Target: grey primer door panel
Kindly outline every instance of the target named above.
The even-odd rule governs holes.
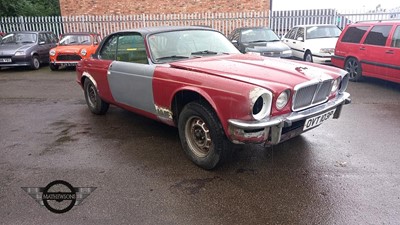
[[[155,66],[153,65],[134,63],[126,62],[114,61],[110,66],[107,77],[113,98],[118,102],[141,110],[155,114],[155,110],[153,94],[153,90],[152,83]]]

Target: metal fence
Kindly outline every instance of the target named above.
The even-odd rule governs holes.
[[[25,30],[29,31],[38,30],[47,30],[55,32],[58,35],[68,32],[95,32],[100,33],[103,37],[110,33],[120,30],[124,30],[142,27],[159,26],[182,26],[191,25],[208,26],[216,29],[227,35],[237,27],[262,26],[268,26],[280,35],[286,33],[292,26],[302,24],[335,24],[342,28],[349,23],[364,20],[384,20],[394,18],[400,18],[400,7],[397,10],[384,12],[359,12],[355,11],[347,12],[340,12],[334,9],[304,10],[278,11],[245,12],[239,13],[205,13],[183,14],[152,14],[130,15],[112,15],[96,16],[84,15],[80,16],[48,17],[4,17],[0,18],[0,32],[8,32]]]

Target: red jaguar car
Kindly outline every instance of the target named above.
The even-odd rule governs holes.
[[[153,27],[117,32],[109,35],[102,42],[93,57],[80,61],[77,66],[77,82],[82,86],[88,107],[94,114],[105,114],[111,104],[178,128],[180,138],[183,149],[189,158],[197,165],[205,169],[212,169],[223,161],[230,150],[231,143],[264,143],[268,145],[275,145],[316,127],[328,119],[340,117],[343,104],[350,103],[349,94],[345,92],[348,82],[347,72],[342,69],[302,62],[242,54],[234,46],[222,33],[207,27]]]

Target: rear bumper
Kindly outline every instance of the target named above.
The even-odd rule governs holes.
[[[332,110],[336,109],[333,118],[336,119],[340,117],[342,106],[351,102],[349,93],[345,92],[340,94],[335,98],[323,104],[298,112],[294,112],[287,114],[269,118],[258,121],[244,121],[232,119],[228,119],[229,127],[229,138],[235,143],[265,143],[271,145],[275,145],[298,135],[304,132],[303,128],[305,120]]]

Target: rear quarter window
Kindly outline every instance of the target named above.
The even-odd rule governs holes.
[[[392,25],[381,25],[379,26],[375,26],[371,29],[366,38],[364,44],[374,45],[381,46],[385,46],[388,36],[389,36]]]
[[[349,27],[346,31],[342,38],[341,42],[356,43],[360,43],[361,40],[364,35],[367,31],[369,27],[370,26],[357,26],[353,27]]]

